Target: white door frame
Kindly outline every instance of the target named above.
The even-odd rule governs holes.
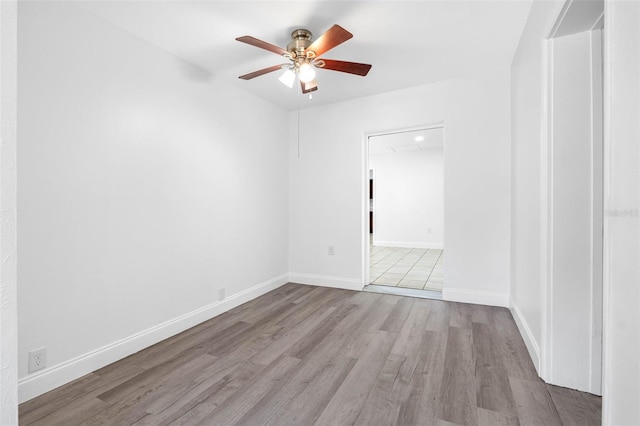
[[[589,285],[591,299],[588,329],[590,338],[589,352],[585,356],[589,357],[589,373],[587,389],[579,389],[598,395],[602,393],[602,351],[603,289],[602,285],[603,251],[603,139],[602,45],[601,31],[592,31],[601,28],[602,15],[591,28],[590,39],[591,71],[591,141],[591,207],[591,277]],[[553,32],[544,45],[543,102],[543,128],[540,156],[541,167],[540,184],[541,190],[540,207],[541,229],[540,261],[541,267],[541,321],[540,376],[549,383],[558,384],[554,376],[554,320],[554,312],[562,312],[562,307],[555,306],[554,295],[554,278],[553,191],[554,186],[553,163],[553,132],[554,128],[553,93],[554,89],[553,72]],[[567,14],[564,8],[558,20],[564,19]],[[554,31],[560,25],[556,24]]]
[[[370,168],[369,155],[369,139],[370,137],[423,130],[429,130],[443,128],[443,162],[446,162],[446,143],[444,143],[446,136],[445,121],[439,121],[433,123],[422,125],[391,129],[376,131],[365,132],[362,141],[363,162],[362,185],[361,192],[362,196],[361,233],[362,231],[361,240],[363,244],[361,264],[362,270],[362,277],[363,288],[370,284],[370,260],[369,237],[369,173]],[[446,185],[446,173],[443,177],[443,185]],[[446,209],[443,213],[444,221],[446,224]],[[444,246],[444,229],[443,231],[443,248]]]

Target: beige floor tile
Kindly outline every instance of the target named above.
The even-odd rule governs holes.
[[[393,286],[397,286],[397,285],[400,281],[400,279],[394,278],[389,278],[382,276],[373,281],[374,285],[375,284]]]
[[[429,281],[428,280],[424,288],[426,290],[442,291],[443,289],[443,284],[441,283],[436,283]]]
[[[423,254],[422,258],[427,259],[432,259],[436,260],[440,258],[441,256],[442,255],[428,253],[424,255]]]
[[[418,265],[414,266],[410,269],[410,272],[425,272],[430,273],[432,270],[432,268],[427,266],[416,266]]]
[[[370,281],[372,282],[382,277],[385,274],[375,273],[374,274],[370,274]]]
[[[444,258],[443,251],[438,249],[424,249],[387,247],[370,245],[371,258],[370,279],[372,283],[380,285],[404,287],[409,288],[425,288],[438,291],[442,290],[444,276],[443,263]]]
[[[421,289],[425,286],[425,281],[419,280],[410,280],[404,279],[399,282],[397,286],[399,287],[412,288],[416,288]]]
[[[411,271],[406,274],[404,278],[406,279],[413,280],[419,280],[426,281],[429,277],[429,273],[427,272],[417,272]]]
[[[386,274],[398,274],[403,276],[409,272],[410,268],[405,268],[393,267],[386,271]]]
[[[416,265],[427,266],[431,267],[429,268],[433,268],[437,265],[436,262],[427,260],[423,260],[421,259],[420,261],[416,262]]]
[[[405,275],[405,273],[400,273],[389,270],[382,275],[389,278],[393,278],[402,279]]]

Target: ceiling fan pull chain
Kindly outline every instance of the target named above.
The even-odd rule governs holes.
[[[300,156],[300,93],[298,93],[297,96],[297,157],[299,160]]]

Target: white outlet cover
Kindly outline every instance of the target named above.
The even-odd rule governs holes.
[[[40,348],[35,350],[28,353],[28,372],[30,373],[41,370],[46,368],[46,364],[47,348]]]

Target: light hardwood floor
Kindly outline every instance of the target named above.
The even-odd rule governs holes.
[[[20,425],[289,425],[478,425],[600,425],[600,397],[547,385],[538,378],[508,309],[291,284],[287,285],[173,337],[21,405]]]

